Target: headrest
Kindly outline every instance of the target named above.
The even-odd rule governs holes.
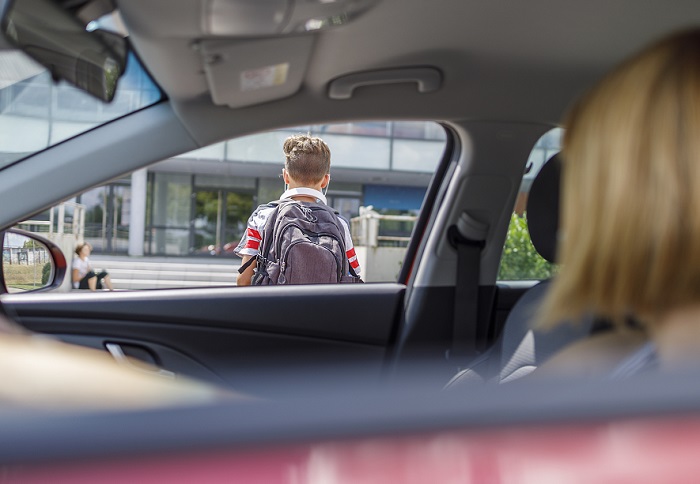
[[[559,218],[561,162],[558,154],[550,158],[543,166],[533,182],[529,193],[527,205],[527,217],[529,233],[534,247],[542,257],[550,262],[554,262],[557,243],[557,235],[559,224]]]

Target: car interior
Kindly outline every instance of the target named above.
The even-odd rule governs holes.
[[[322,383],[335,388],[351,387],[348,381],[381,387],[419,377],[427,395],[480,393],[483,382],[508,383],[531,373],[566,345],[610,329],[604,322],[584,321],[547,332],[533,329],[537,305],[547,290],[548,281],[500,281],[498,274],[509,225],[533,148],[542,136],[557,126],[574,100],[621,60],[663,34],[699,24],[700,11],[695,0],[637,2],[632,0],[575,2],[544,0],[482,2],[471,0],[365,0],[253,2],[238,0],[32,0],[60,7],[86,26],[116,9],[131,52],[152,78],[160,93],[159,101],[54,144],[3,157],[0,172],[0,225],[5,231],[64,200],[168,158],[236,138],[293,126],[385,120],[438,122],[446,134],[445,150],[428,187],[396,282],[278,287],[201,287],[82,294],[55,290],[68,265],[59,256],[47,288],[18,294],[4,289],[0,299],[4,313],[25,330],[104,352],[127,366],[132,358],[149,363],[152,372],[192,378],[262,400],[296,396]],[[526,211],[532,243],[545,260],[556,261],[560,160],[551,158],[532,183]],[[488,400],[483,396],[470,415],[470,425],[487,413]],[[285,426],[278,420],[265,426],[268,436],[283,434]],[[3,54],[16,49],[4,23]],[[450,399],[448,418],[458,419],[459,405]],[[237,427],[239,444],[256,432]],[[381,407],[374,419],[386,419],[392,409]],[[4,0],[0,11],[6,16],[14,2]],[[517,395],[527,378],[508,391]],[[65,81],[68,74],[52,73]]]
[[[65,340],[103,349],[111,341],[170,370],[219,381],[221,367],[233,374],[261,355],[324,355],[338,362],[361,359],[381,368],[387,360],[443,359],[453,344],[454,319],[456,274],[478,275],[478,316],[470,329],[473,346],[458,365],[446,363],[446,373],[492,346],[515,302],[527,288],[497,283],[496,277],[507,226],[532,146],[542,134],[556,125],[573,98],[617,60],[658,33],[689,23],[684,9],[666,9],[660,18],[652,7],[636,13],[639,21],[626,23],[582,16],[593,7],[553,5],[545,2],[535,8],[550,11],[564,25],[585,25],[584,18],[598,28],[598,39],[583,42],[575,36],[547,37],[552,28],[544,17],[524,24],[520,20],[534,5],[482,5],[470,15],[473,5],[447,5],[443,15],[429,15],[430,7],[419,2],[398,6],[389,1],[365,2],[365,13],[341,2],[331,8],[358,10],[345,25],[300,33],[294,19],[301,7],[288,20],[277,25],[249,24],[242,5],[222,3],[209,11],[203,2],[135,2],[119,1],[119,12],[128,29],[130,45],[167,96],[167,100],[104,125],[5,167],[0,187],[6,227],[70,195],[163,158],[247,133],[289,125],[374,118],[397,119],[434,119],[444,124],[449,140],[442,162],[433,178],[398,282],[359,287],[277,288],[182,290],[102,295],[86,300],[72,294],[8,294],[2,299],[7,312],[30,330],[54,334]],[[481,226],[484,245],[475,268],[456,270],[457,254],[444,235],[463,216]],[[291,66],[284,87],[241,92],[231,80],[255,65],[275,65],[283,61]],[[318,317],[286,318],[313,303]],[[78,2],[96,9],[100,2]],[[31,201],[21,196],[31,186]],[[353,307],[352,312],[338,312],[337,307]]]

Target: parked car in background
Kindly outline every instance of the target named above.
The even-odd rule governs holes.
[[[0,475],[9,482],[151,481],[332,482],[424,482],[428,480],[476,482],[692,480],[699,468],[690,451],[698,448],[700,398],[692,374],[654,375],[622,382],[533,377],[508,385],[475,385],[449,391],[442,390],[457,371],[492,353],[520,296],[554,271],[532,248],[526,224],[528,191],[541,167],[560,149],[561,119],[574,100],[617,63],[658,37],[700,23],[697,1],[604,2],[359,0],[268,2],[189,0],[18,0],[2,2],[0,81],[0,225],[5,232],[0,303],[5,314],[29,332],[110,354],[121,363],[171,379],[192,379],[236,394],[214,402],[131,411],[109,408],[52,412],[49,397],[33,407],[12,401],[0,402]],[[135,270],[149,271],[154,257],[173,265],[197,253],[227,253],[240,236],[252,208],[281,194],[281,139],[299,130],[323,137],[333,151],[329,203],[348,219],[374,211],[394,224],[365,238],[367,272],[390,260],[387,276],[368,284],[241,288],[198,280],[192,270],[169,289],[86,294],[59,290],[76,241],[90,240],[97,256],[124,257]],[[11,277],[15,253],[32,254],[31,274],[41,265],[38,287]],[[480,242],[477,255],[465,261],[451,242],[454,231]],[[459,296],[464,273],[472,277],[473,290]],[[474,311],[464,320],[455,317],[464,301]],[[19,243],[15,226],[30,230]],[[26,251],[39,240],[45,249]]]

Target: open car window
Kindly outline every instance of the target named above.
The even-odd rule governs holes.
[[[499,269],[498,279],[506,281],[529,280],[542,280],[551,277],[555,269],[555,265],[544,259],[533,246],[528,229],[527,218],[527,202],[532,182],[547,161],[561,150],[562,128],[554,128],[546,133],[538,140],[529,156],[526,167],[510,222]]]
[[[106,185],[91,189],[20,224],[20,228],[42,233],[60,244],[70,263],[76,244],[87,241],[92,247],[90,260],[94,268],[108,271],[115,288],[124,290],[235,285],[242,259],[233,252],[247,229],[248,218],[258,205],[279,199],[284,191],[284,182],[281,177],[284,159],[282,144],[288,136],[301,133],[321,137],[331,150],[331,181],[326,194],[328,203],[348,222],[362,278],[367,282],[396,282],[428,185],[445,149],[446,133],[439,123],[372,121],[328,125],[300,126],[267,132],[230,140],[167,159]],[[70,281],[66,281],[63,290],[71,290]]]

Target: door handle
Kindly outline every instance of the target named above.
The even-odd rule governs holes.
[[[175,373],[161,368],[155,368],[151,370],[142,367],[134,364],[124,352],[120,344],[114,343],[106,343],[105,346],[107,350],[117,362],[119,364],[126,367],[140,372],[171,379],[175,378]]]

